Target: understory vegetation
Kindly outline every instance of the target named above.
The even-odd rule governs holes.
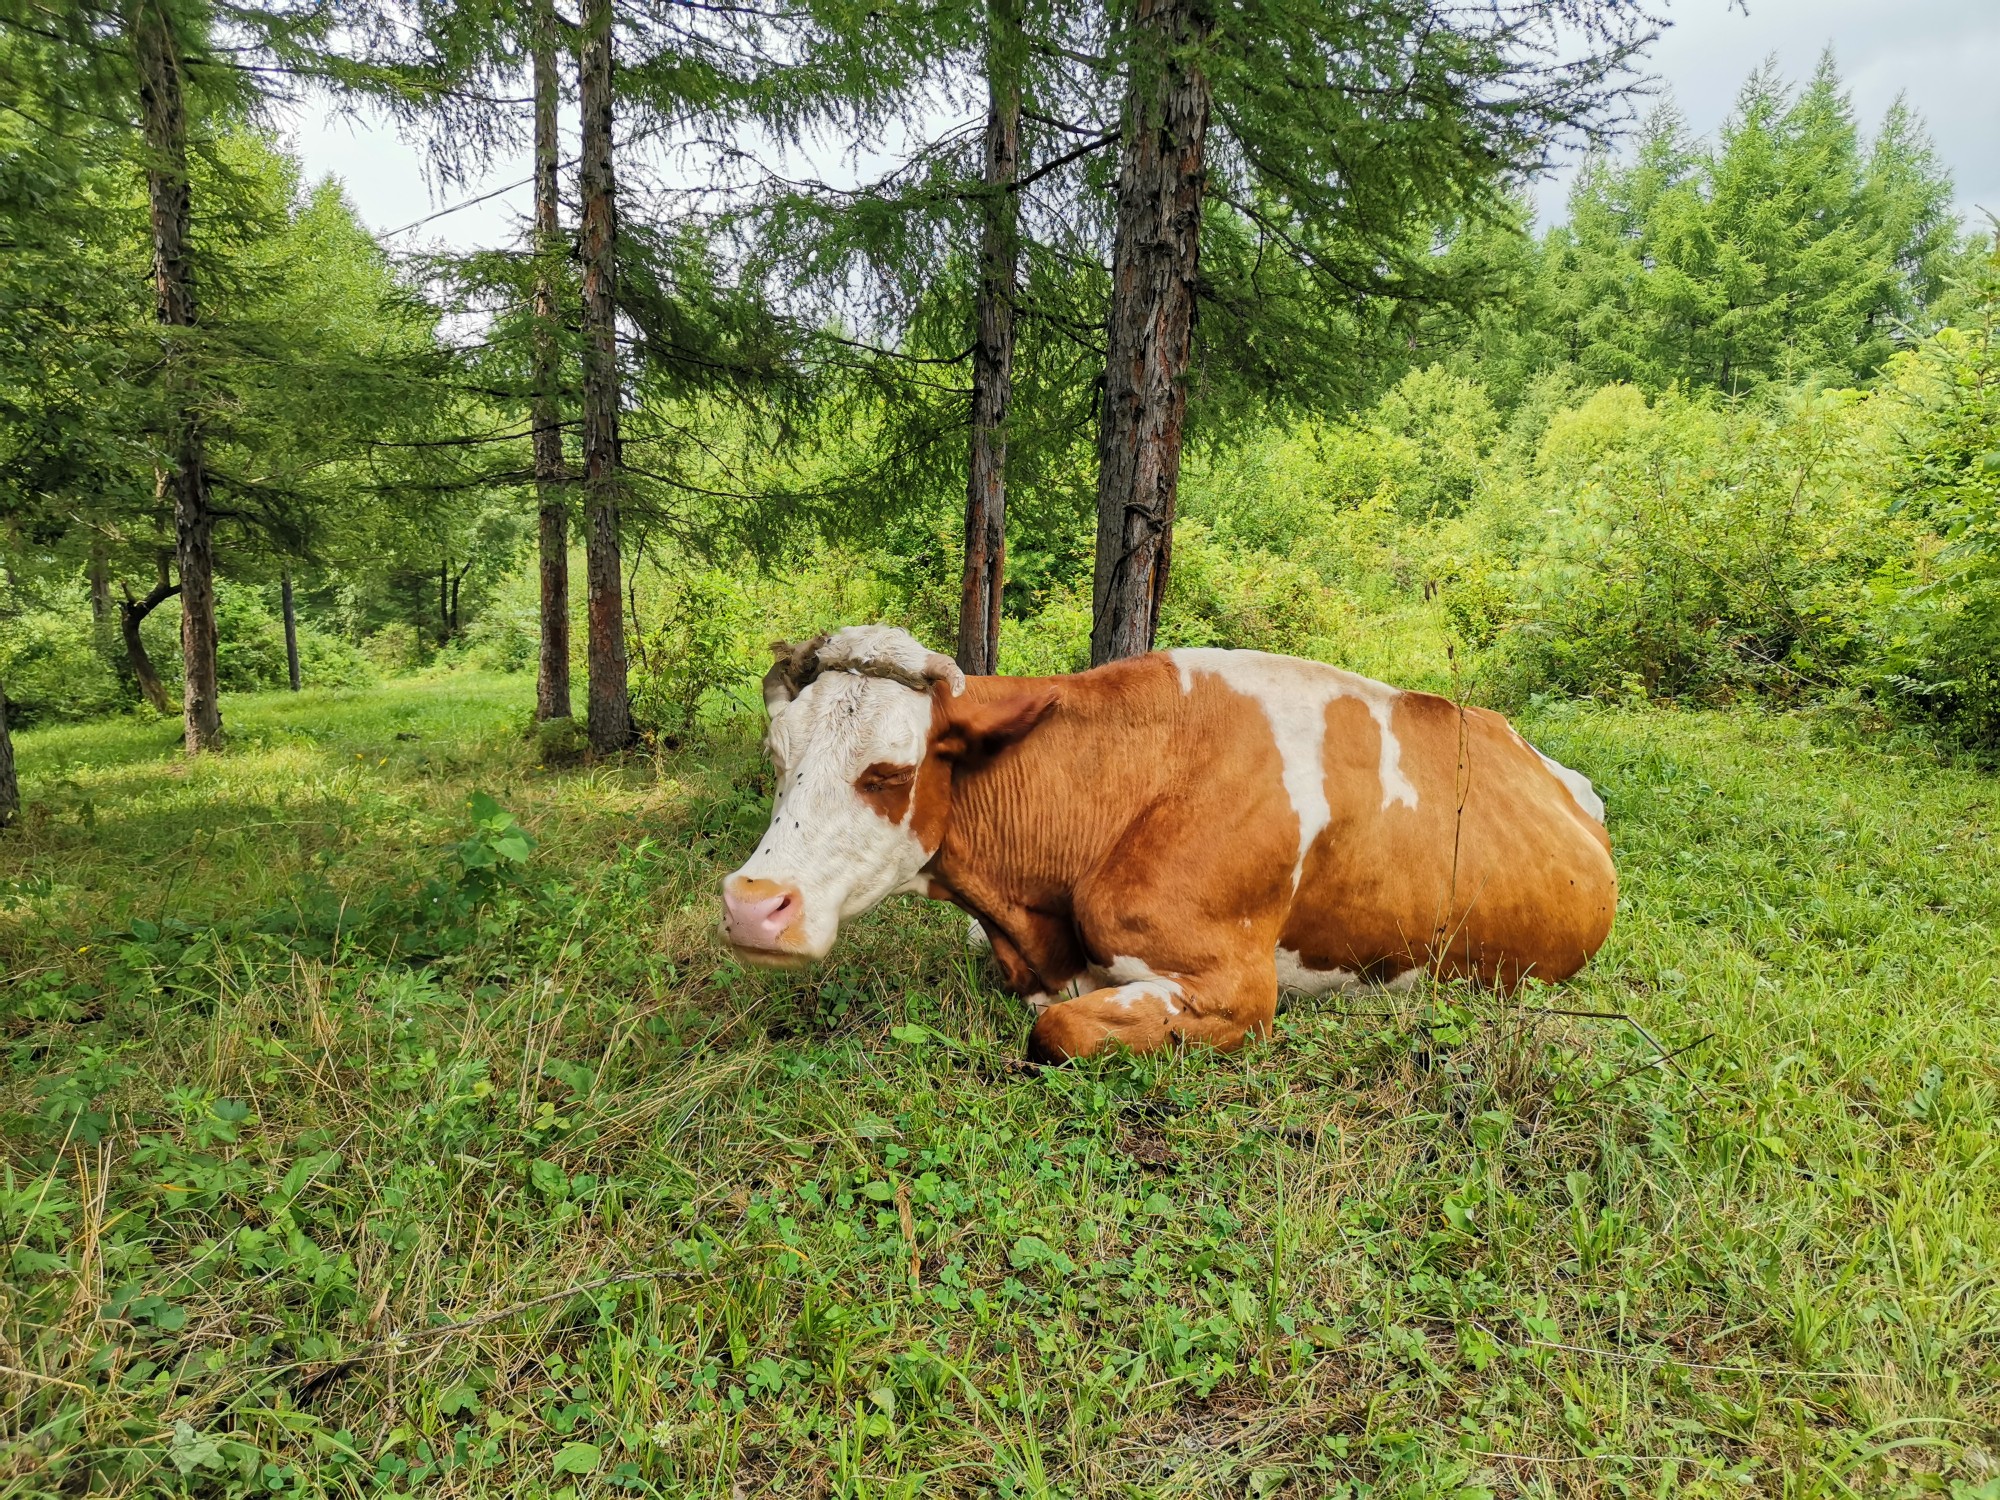
[[[1954,1496],[2000,1493],[2000,1151],[1995,1140],[2000,884],[1990,779],[1859,733],[1846,716],[1547,704],[1523,728],[1606,792],[1622,869],[1613,942],[1575,983],[1509,1003],[1450,987],[1294,1004],[1272,1040],[1230,1057],[1193,1053],[1022,1071],[1026,1012],[996,992],[949,908],[897,902],[853,926],[831,964],[806,976],[742,972],[710,941],[716,881],[761,831],[768,780],[747,718],[625,764],[556,771],[524,736],[529,680],[461,671],[346,692],[230,698],[232,750],[186,764],[167,725],[122,719],[20,735],[30,815],[0,880],[7,1295],[0,1317],[15,1440],[0,1472],[9,1493],[664,1495]]]

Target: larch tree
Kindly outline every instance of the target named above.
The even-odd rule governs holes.
[[[4,685],[0,683],[0,829],[4,829],[16,819],[20,809],[20,797],[14,752],[8,721],[8,706]]]
[[[557,301],[559,261],[564,252],[560,234],[558,172],[558,23],[552,0],[531,0],[530,43],[533,103],[534,251],[532,382],[532,434],[534,475],[538,501],[539,629],[536,715],[540,721],[571,716],[567,466],[564,458],[561,399],[561,316]]]
[[[156,317],[162,329],[162,359],[171,425],[165,459],[164,489],[171,496],[182,626],[184,743],[191,754],[215,747],[221,739],[214,587],[214,525],[203,447],[201,392],[192,372],[191,345],[197,333],[196,288],[189,241],[191,215],[185,21],[166,0],[132,0],[126,21],[137,74],[141,125],[146,148]]]
[[[622,600],[620,540],[619,369],[617,330],[617,222],[613,148],[613,8],[611,0],[583,0],[578,43],[581,125],[581,223],[583,363],[581,426],[588,614],[587,667],[587,726],[591,749],[603,755],[625,748],[632,736]]]
[[[1099,455],[1096,558],[1093,580],[1092,664],[1150,651],[1169,574],[1173,519],[1188,394],[1186,375],[1194,330],[1211,89],[1199,55],[1216,23],[1207,0],[1139,0],[1131,25],[1130,81],[1119,163]]]
[[[1204,243],[1227,226],[1253,234],[1259,261],[1289,262],[1330,307],[1445,297],[1434,240],[1445,225],[1504,214],[1509,189],[1548,160],[1565,133],[1593,131],[1625,92],[1627,64],[1653,25],[1632,0],[1514,0],[1476,9],[1445,0],[1373,0],[1333,8],[1308,0],[1265,0],[1223,9],[1205,0],[1126,0],[1116,9],[1111,60],[1125,81],[1099,441],[1092,663],[1150,650],[1169,576],[1172,530],[1199,307],[1215,294],[1203,266]],[[1252,309],[1261,299],[1256,269],[1238,299]]]
[[[985,54],[988,107],[983,141],[978,281],[972,361],[971,427],[956,656],[961,669],[972,674],[997,673],[1005,572],[1007,427],[1010,414],[1020,251],[1018,179],[1025,38],[1019,21],[1019,0],[987,0]]]

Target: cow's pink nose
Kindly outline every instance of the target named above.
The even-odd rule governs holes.
[[[723,934],[730,942],[753,948],[778,948],[786,931],[798,921],[802,910],[802,898],[795,889],[760,880],[739,880],[726,884],[723,894],[724,915]]]

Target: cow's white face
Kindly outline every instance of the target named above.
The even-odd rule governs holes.
[[[901,682],[829,670],[787,702],[774,703],[766,744],[777,779],[771,823],[753,855],[724,881],[722,934],[742,957],[762,964],[789,965],[823,957],[831,949],[843,920],[864,913],[898,890],[921,889],[920,872],[936,849],[949,790],[949,768],[930,761],[934,697]]]

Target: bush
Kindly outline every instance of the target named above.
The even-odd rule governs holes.
[[[1878,697],[1896,716],[1934,731],[1941,739],[1990,763],[2000,760],[2000,585],[1982,580],[1951,589],[1914,594],[1900,602],[1889,614],[1880,662],[1872,681]]]
[[[1162,605],[1158,644],[1163,649],[1181,646],[1253,649],[1308,656],[1337,655],[1343,614],[1339,599],[1316,573],[1287,557],[1260,551],[1236,551],[1219,544],[1201,522],[1189,519],[1176,527],[1168,590]]]
[[[1883,392],[1896,417],[1892,477],[1897,510],[1925,528],[1933,545],[1929,556],[1917,555],[1894,589],[1883,627],[1882,663],[1874,682],[1880,701],[1895,715],[1938,731],[1948,741],[1988,759],[2000,756],[2000,234],[1962,291],[1971,310],[1968,328],[1947,328],[1891,362]]]
[[[290,683],[281,615],[272,591],[260,586],[218,581],[216,607],[218,684],[224,693],[282,689]],[[297,623],[303,687],[337,688],[367,686],[378,679],[377,668],[361,648],[302,619]],[[170,697],[176,697],[183,671],[178,596],[152,611],[142,626],[142,638]]]
[[[0,621],[0,686],[7,694],[11,727],[21,728],[44,722],[99,716],[129,706],[134,697],[121,681],[111,655],[117,640],[115,623],[102,632],[92,622],[87,592],[79,580],[39,592],[35,602]]]
[[[1445,532],[1434,560],[1447,611],[1472,642],[1491,641],[1503,697],[1543,691],[1724,702],[1752,693],[1794,699],[1835,686],[1864,655],[1873,578],[1912,545],[1911,529],[1886,515],[1879,490],[1879,443],[1855,392],[1804,395],[1767,411],[1744,411],[1670,394],[1650,402],[1633,387],[1611,386],[1551,419],[1530,472],[1489,495],[1478,513]]]
[[[706,700],[734,689],[744,691],[769,663],[752,657],[749,638],[753,621],[750,600],[741,584],[727,572],[710,569],[682,576],[667,593],[658,625],[634,642],[632,666],[632,712],[637,723],[670,736],[686,735],[695,725]]]

